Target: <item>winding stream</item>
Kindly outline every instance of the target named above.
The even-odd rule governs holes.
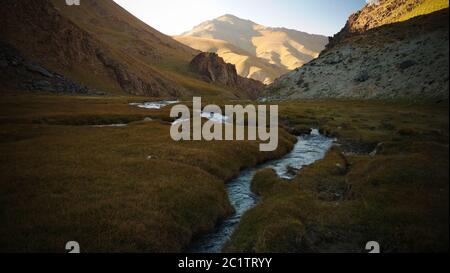
[[[298,170],[323,158],[332,145],[334,140],[320,134],[317,130],[313,130],[310,135],[300,136],[294,148],[291,152],[280,159],[267,162],[254,168],[248,169],[240,173],[240,176],[226,184],[226,190],[229,196],[230,202],[235,209],[235,214],[230,217],[225,219],[212,233],[204,235],[194,242],[188,250],[191,253],[220,253],[223,247],[232,234],[244,213],[256,205],[259,201],[259,197],[252,193],[250,189],[251,182],[254,176],[257,171],[266,168],[273,168],[281,179],[292,179],[296,176],[294,170]]]
[[[294,178],[298,170],[323,158],[332,145],[334,140],[320,134],[318,130],[314,129],[311,134],[298,137],[298,141],[291,152],[280,159],[267,162],[246,170],[242,171],[238,177],[226,184],[226,190],[230,201],[236,212],[231,216],[227,218],[211,233],[202,236],[192,244],[188,250],[191,253],[220,253],[232,234],[245,212],[254,207],[259,201],[259,197],[252,193],[250,188],[252,179],[257,171],[262,169],[269,168],[274,169],[279,177],[283,179],[290,180]],[[130,103],[130,105],[148,109],[159,109],[172,104],[178,103],[180,101],[157,101],[159,102]],[[206,113],[202,112],[200,116],[216,122],[227,123],[228,117],[218,113]],[[179,119],[172,122],[175,123],[187,121],[188,120]]]

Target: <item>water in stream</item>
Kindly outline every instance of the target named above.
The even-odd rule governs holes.
[[[322,159],[331,146],[334,140],[320,134],[317,130],[313,130],[311,134],[298,137],[298,141],[293,150],[282,158],[265,163],[251,169],[246,170],[240,173],[239,177],[227,183],[226,188],[230,201],[235,210],[235,214],[223,221],[212,233],[204,235],[192,244],[188,251],[192,253],[220,253],[224,245],[232,234],[244,213],[253,207],[258,203],[259,199],[250,189],[250,185],[255,173],[259,170],[266,168],[273,168],[277,173],[279,177],[286,179],[293,179],[295,175],[292,170],[299,170],[306,166],[311,164],[318,160]]]
[[[135,106],[136,106],[140,108],[151,109],[160,109],[165,107],[169,105],[179,103],[179,101],[177,100],[169,101],[171,100],[165,100],[163,101],[152,102],[136,103],[131,103],[128,105]]]
[[[266,168],[271,168],[275,170],[279,177],[288,180],[293,179],[297,171],[308,165],[313,163],[318,160],[322,159],[333,143],[333,139],[323,136],[316,130],[312,130],[311,134],[298,137],[298,141],[291,152],[280,159],[261,164],[253,168],[242,171],[238,177],[226,184],[226,189],[230,202],[235,210],[235,214],[224,220],[212,233],[204,235],[192,244],[188,251],[192,253],[220,253],[223,247],[232,234],[244,213],[253,207],[258,203],[259,199],[250,189],[252,179],[257,171]],[[160,109],[169,105],[178,103],[180,101],[157,101],[159,102],[131,103],[130,105],[148,109]],[[201,112],[201,117],[206,118],[212,121],[222,123],[229,123],[229,118],[219,113],[209,113]],[[180,119],[174,120],[173,124],[189,121],[191,119]]]

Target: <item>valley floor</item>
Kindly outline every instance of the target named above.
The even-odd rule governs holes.
[[[218,220],[232,213],[232,209],[225,192],[224,182],[236,176],[241,169],[284,154],[292,148],[295,138],[285,132],[281,137],[279,149],[271,153],[259,153],[259,144],[254,142],[174,142],[170,136],[169,107],[158,110],[141,109],[128,103],[146,100],[142,98],[111,98],[48,96],[36,96],[27,94],[0,97],[0,152],[1,156],[0,217],[0,251],[63,252],[66,242],[75,240],[80,243],[83,252],[179,252],[184,250],[195,235],[212,229]],[[129,124],[124,127],[99,127],[107,124]]]
[[[212,229],[218,220],[233,212],[225,192],[224,183],[237,175],[242,169],[285,154],[292,148],[296,138],[288,133],[301,133],[319,127],[324,133],[337,137],[340,145],[333,148],[323,160],[301,171],[293,182],[280,181],[269,169],[258,172],[251,189],[262,196],[262,202],[245,215],[237,230],[226,247],[226,251],[249,252],[305,252],[362,251],[366,241],[378,240],[385,251],[448,251],[448,102],[429,105],[410,105],[406,103],[394,103],[343,101],[315,101],[280,103],[282,126],[279,149],[272,153],[259,153],[257,142],[173,142],[169,134],[170,126],[169,107],[158,110],[140,109],[128,103],[151,99],[128,97],[80,97],[6,94],[0,96],[0,209],[0,251],[38,251],[63,252],[66,241],[79,241],[83,252],[177,252],[185,250],[194,236]],[[122,127],[97,127],[109,124],[128,124]]]
[[[237,230],[224,250],[231,252],[365,252],[367,242],[374,241],[379,243],[383,252],[448,252],[449,206],[448,158],[449,154],[448,124],[448,102],[424,105],[397,103],[345,101],[338,102],[328,101],[317,102],[309,101],[281,105],[282,119],[294,131],[302,131],[306,128],[318,127],[326,134],[337,137],[337,145],[330,150],[324,159],[300,171],[294,181],[288,183],[275,176],[273,170],[263,170],[255,175],[251,189],[262,197],[262,202],[244,216]]]

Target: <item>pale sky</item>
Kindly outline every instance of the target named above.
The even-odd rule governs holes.
[[[241,18],[250,20],[269,27],[285,27],[311,33],[330,36],[338,32],[344,25],[349,15],[362,8],[365,4],[365,0],[113,0],[134,15],[152,27],[168,35],[177,35],[190,30],[195,26],[205,21],[213,19],[226,14],[231,14]]]

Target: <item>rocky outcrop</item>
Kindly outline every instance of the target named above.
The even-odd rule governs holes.
[[[377,26],[381,20],[365,24],[361,16],[368,19],[367,11],[360,12],[352,16],[346,27],[337,37],[331,45],[315,60],[296,70],[277,79],[268,89],[266,94],[267,98],[285,100],[298,99],[347,98],[370,99],[402,99],[418,101],[448,99],[449,87],[449,41],[448,8],[443,10],[401,22]],[[390,10],[390,14],[395,14],[396,10]]]
[[[217,82],[227,86],[237,87],[237,75],[235,66],[227,63],[215,53],[200,53],[192,60],[190,64],[191,70],[198,73],[204,77],[208,81],[213,82]]]
[[[258,81],[241,77],[237,73],[235,65],[227,63],[215,53],[200,53],[191,61],[190,66],[192,71],[201,75],[205,81],[216,83],[244,91],[248,96],[249,98],[254,99],[260,96],[266,85]]]

